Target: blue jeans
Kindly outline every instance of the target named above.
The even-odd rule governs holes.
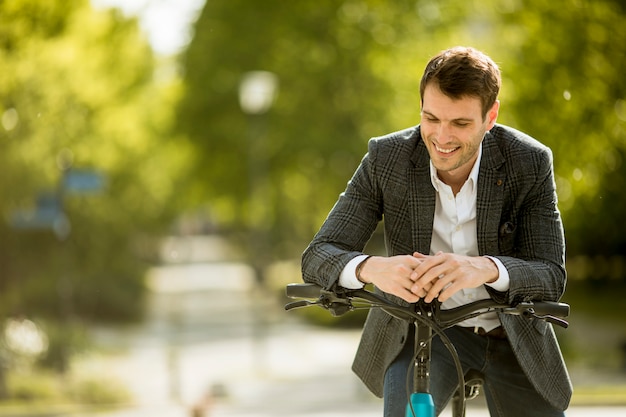
[[[485,383],[483,389],[491,417],[565,417],[564,412],[554,409],[534,388],[520,367],[507,339],[488,338],[457,327],[453,327],[445,331],[458,352],[465,372],[469,369],[475,369],[485,374]],[[384,383],[384,417],[405,417],[405,410],[407,402],[407,371],[411,365],[414,352],[414,338],[411,331],[411,337],[398,357],[387,370]],[[431,381],[431,391],[438,415],[441,413],[451,399],[458,384],[456,370],[450,354],[437,335],[432,342]],[[409,384],[413,379],[409,378]]]

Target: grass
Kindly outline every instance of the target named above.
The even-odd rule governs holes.
[[[571,405],[576,406],[604,406],[608,405],[613,406],[621,406],[626,405],[626,384],[620,385],[595,385],[591,386],[575,387],[574,393],[572,398]]]
[[[20,372],[12,371],[7,376],[7,387],[9,398],[0,402],[0,415],[49,415],[53,414],[66,415],[78,414],[79,412],[103,410],[129,403],[130,395],[119,381],[114,381],[101,375],[89,377],[70,375],[63,375],[53,372],[38,370],[33,370],[29,372]]]

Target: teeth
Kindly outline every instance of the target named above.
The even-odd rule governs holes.
[[[450,149],[444,149],[437,146],[435,146],[437,150],[437,151],[448,154],[449,153],[450,153],[457,149],[456,148]]]

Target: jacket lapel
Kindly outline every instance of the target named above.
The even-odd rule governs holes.
[[[493,136],[488,132],[483,141],[483,153],[479,171],[477,197],[477,230],[478,248],[481,255],[498,254],[498,235],[499,225],[502,213],[504,197],[504,186],[507,179],[503,170],[501,169],[504,163],[504,158],[501,153]]]
[[[429,157],[425,146],[420,139],[411,160],[412,164],[409,165],[407,176],[409,183],[409,212],[411,220],[412,230],[413,246],[414,250],[424,254],[429,254],[432,237],[436,195],[430,179]]]

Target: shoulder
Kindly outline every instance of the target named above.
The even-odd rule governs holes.
[[[484,144],[486,150],[493,163],[505,162],[510,165],[517,167],[542,166],[551,165],[553,156],[550,148],[538,140],[527,134],[514,128],[504,125],[496,124],[486,136]]]
[[[414,147],[416,142],[420,142],[420,132],[419,125],[418,125],[380,136],[374,137],[370,139],[369,144],[370,147],[385,148],[401,148]]]
[[[499,148],[509,152],[537,152],[542,153],[544,152],[551,153],[550,148],[531,136],[517,129],[504,125],[496,124],[487,135],[492,137],[498,145]]]
[[[426,150],[421,140],[420,130],[419,125],[411,127],[381,136],[371,138],[368,143],[368,152],[370,159],[380,162],[385,161],[393,161],[397,163],[404,161],[409,161],[413,159],[415,155],[419,153],[420,148]]]

